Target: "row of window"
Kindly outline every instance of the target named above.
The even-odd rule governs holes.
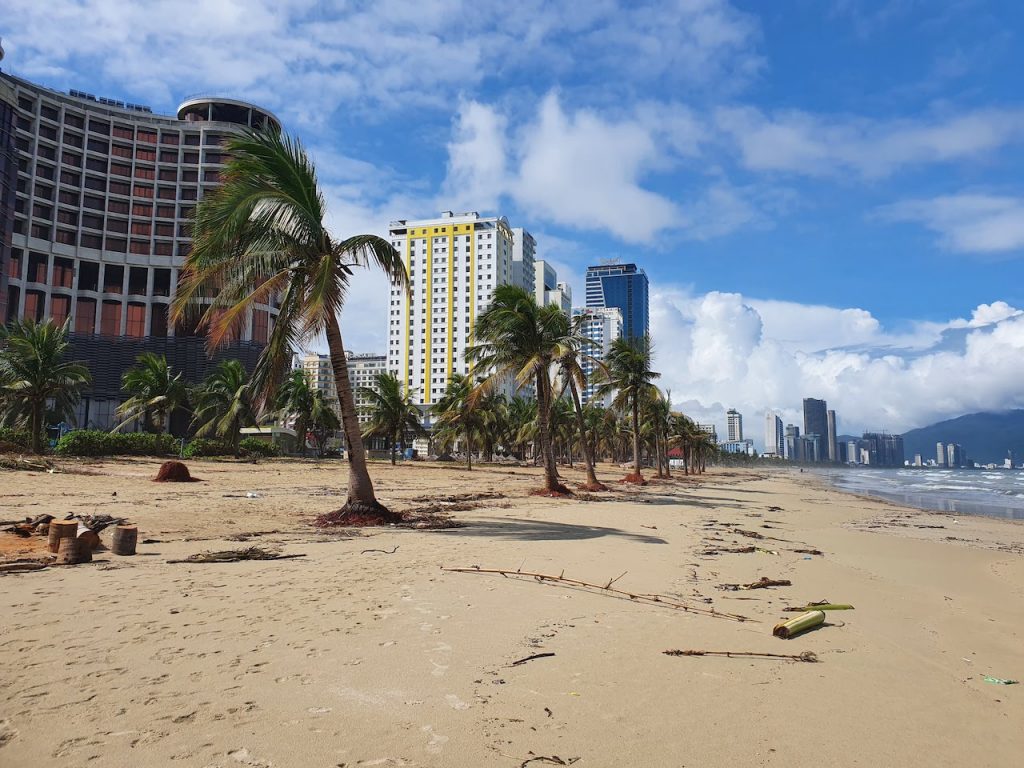
[[[99,192],[108,192],[113,195],[150,199],[154,199],[154,186],[146,184],[122,182],[116,180],[86,176],[84,186],[87,190]],[[156,195],[157,199],[175,201],[179,200],[196,201],[201,197],[198,193],[201,188],[191,186],[178,188],[177,187],[156,187]],[[33,196],[40,199],[52,201],[55,195],[56,187],[37,181],[32,188]],[[59,194],[60,201],[72,204],[77,203],[80,190],[61,188]],[[28,195],[29,188],[27,178],[19,177],[17,184],[17,192],[22,195]],[[79,186],[77,177],[69,177],[68,183],[72,186]],[[61,181],[65,181],[62,173]]]
[[[170,296],[171,290],[172,272],[171,268],[151,268],[143,266],[128,266],[87,261],[78,261],[77,290],[84,291],[102,292],[119,294],[124,292],[135,295],[147,295],[150,278],[152,273],[153,296]],[[75,261],[55,255],[51,263],[47,254],[30,252],[26,263],[22,249],[13,249],[11,258],[8,263],[8,276],[29,283],[49,284],[54,287],[72,288],[75,274]],[[52,266],[49,281],[46,276]]]

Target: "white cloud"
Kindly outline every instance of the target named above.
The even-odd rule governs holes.
[[[735,406],[745,415],[748,434],[760,444],[762,417],[767,408],[780,410],[785,420],[799,424],[802,397],[822,397],[837,410],[843,432],[883,428],[898,432],[971,411],[1024,406],[1024,394],[1019,385],[1024,373],[1024,313],[1002,301],[979,306],[969,318],[957,318],[945,323],[920,323],[898,334],[887,330],[864,309],[811,306],[779,301],[749,300],[740,295],[713,292],[699,296],[672,286],[655,287],[651,301],[651,319],[656,355],[655,368],[664,374],[659,383],[672,391],[673,401],[699,420],[713,420],[724,431],[724,409]]]
[[[1008,144],[1024,140],[1024,109],[989,109],[923,119],[876,120],[849,116],[827,116],[796,110],[767,113],[752,107],[729,107],[715,110],[714,122],[738,147],[742,164],[749,170],[800,174],[814,176],[836,176],[851,172],[866,178],[880,178],[910,166],[957,161],[985,156]]]
[[[943,246],[956,252],[992,254],[1024,250],[1024,198],[976,193],[964,193],[924,199],[907,200],[881,208],[876,213],[886,220],[918,223],[939,234]]]

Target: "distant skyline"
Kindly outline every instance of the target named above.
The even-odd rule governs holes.
[[[799,423],[802,397],[823,398],[837,411],[844,434],[886,428],[896,433],[962,413],[1024,407],[1024,99],[1018,85],[1024,66],[1024,7],[1017,3],[952,0],[943,3],[792,0],[774,3],[683,0],[641,3],[385,1],[334,8],[306,0],[122,3],[111,0],[8,0],[0,29],[7,55],[2,69],[60,90],[73,88],[148,105],[169,114],[185,96],[203,91],[244,98],[273,110],[316,159],[336,231],[386,233],[391,219],[434,216],[444,209],[502,215],[535,234],[538,257],[551,261],[582,304],[586,266],[616,256],[647,271],[656,366],[676,405],[700,421],[724,425],[727,406],[752,415],[776,408],[786,423]],[[349,349],[386,351],[387,283],[373,275],[357,279],[342,321]]]

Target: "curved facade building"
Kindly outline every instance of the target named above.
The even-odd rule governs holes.
[[[0,156],[0,180],[13,184],[13,210],[6,218],[0,196],[0,224],[5,244],[0,252],[0,321],[22,318],[70,320],[75,357],[89,363],[94,381],[79,415],[79,426],[108,426],[121,399],[120,376],[143,350],[161,353],[192,382],[203,377],[215,361],[227,357],[240,358],[250,369],[268,338],[277,309],[273,304],[256,306],[236,343],[207,358],[203,339],[168,322],[168,313],[182,265],[191,247],[190,221],[198,201],[219,183],[226,139],[241,127],[281,126],[270,112],[240,101],[196,97],[183,103],[176,117],[155,115],[148,108],[72,91],[66,95],[0,72],[0,143],[9,127],[14,149]]]

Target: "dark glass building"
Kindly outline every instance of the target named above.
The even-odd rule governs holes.
[[[586,308],[617,308],[622,312],[623,328],[623,336],[628,339],[644,337],[649,331],[648,280],[644,271],[633,264],[609,264],[588,267],[586,275]]]
[[[803,408],[804,436],[814,435],[820,438],[821,445],[825,445],[827,437],[829,433],[828,429],[827,406],[826,401],[812,398],[803,398]],[[825,457],[828,452],[822,452]],[[820,456],[814,460],[820,460]]]

